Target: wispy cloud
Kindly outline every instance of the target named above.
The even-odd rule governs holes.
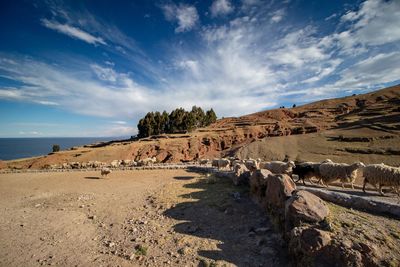
[[[281,21],[284,17],[286,12],[284,8],[277,10],[272,13],[272,16],[270,20],[273,23],[277,23]]]
[[[161,6],[164,13],[165,17],[168,21],[177,21],[178,26],[175,30],[177,33],[189,31],[195,27],[198,22],[199,18],[196,7],[184,4],[177,5],[173,3],[169,3],[171,4],[166,4]]]
[[[71,26],[67,24],[62,24],[55,21],[50,21],[46,19],[41,19],[43,25],[48,28],[69,36],[73,38],[81,40],[87,42],[87,43],[96,45],[97,44],[101,44],[106,45],[106,42],[100,37],[96,37],[78,28]]]
[[[113,124],[124,125],[128,124],[127,123],[126,121],[112,121]]]
[[[230,1],[231,0],[214,0],[210,8],[211,14],[214,17],[226,15],[230,13],[234,10],[234,7]]]
[[[233,14],[216,20],[225,22],[200,25],[195,6],[167,4],[162,7],[166,19],[177,23],[176,32],[193,31],[194,39],[183,43],[172,42],[162,48],[165,57],[153,58],[143,51],[133,39],[123,33],[115,26],[106,24],[94,16],[61,12],[55,13],[56,21],[63,21],[102,39],[107,45],[96,43],[110,53],[121,53],[129,63],[129,71],[119,69],[119,61],[101,62],[84,59],[71,62],[63,60],[63,66],[18,55],[0,55],[0,76],[16,82],[17,85],[0,87],[0,98],[18,101],[28,101],[45,105],[57,104],[58,108],[81,114],[107,118],[107,123],[102,130],[111,133],[131,133],[130,122],[137,120],[150,110],[170,110],[177,107],[190,108],[193,104],[208,108],[213,107],[219,116],[232,116],[245,114],[276,106],[285,101],[305,102],[337,95],[341,92],[371,88],[400,80],[400,55],[397,51],[398,29],[392,25],[400,25],[399,2],[370,0],[341,17],[328,19],[329,24],[341,19],[341,25],[331,32],[324,31],[311,22],[305,24],[291,25],[283,18],[290,15],[284,6],[273,7],[261,4],[257,1],[245,0],[242,5],[257,7],[238,10],[231,6],[231,11],[217,14]],[[143,83],[137,77],[148,75],[154,78],[153,83]],[[273,23],[271,19],[276,15],[284,16]],[[179,16],[180,12],[193,14]]]

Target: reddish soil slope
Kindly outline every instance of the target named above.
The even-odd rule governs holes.
[[[342,161],[350,161],[354,158],[362,158],[367,162],[398,162],[400,147],[399,137],[400,133],[400,85],[365,94],[333,99],[324,100],[289,109],[277,109],[264,111],[239,117],[233,117],[221,119],[209,127],[200,129],[188,134],[175,134],[149,137],[138,141],[123,141],[105,145],[80,147],[41,157],[4,162],[8,168],[43,168],[52,164],[59,164],[65,162],[85,162],[95,160],[107,162],[117,159],[141,159],[154,156],[161,162],[174,162],[191,161],[200,158],[209,158],[237,154],[243,157],[261,157],[265,159],[281,159],[288,154],[292,159],[313,160],[330,157]]]

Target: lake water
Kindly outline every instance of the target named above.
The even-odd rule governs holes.
[[[54,144],[58,144],[62,150],[68,149],[74,146],[81,146],[86,144],[90,144],[102,141],[109,141],[113,139],[109,137],[107,138],[95,138],[85,137],[83,138],[76,137],[72,138],[0,138],[0,160],[7,160],[45,155],[52,152],[52,147]]]

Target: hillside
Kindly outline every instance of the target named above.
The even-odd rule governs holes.
[[[188,134],[172,134],[148,137],[137,141],[123,141],[77,147],[71,150],[58,152],[47,156],[3,162],[1,166],[11,168],[25,168],[40,169],[52,164],[58,164],[66,162],[85,162],[94,160],[108,162],[118,159],[132,159],[136,160],[155,156],[159,162],[182,162],[195,160],[199,158],[210,158],[220,156],[237,155],[243,158],[248,157],[260,157],[265,160],[276,159],[282,159],[287,155],[294,160],[319,160],[329,158],[333,160],[347,162],[357,159],[367,163],[376,162],[384,162],[394,165],[399,165],[400,158],[400,85],[398,85],[369,93],[334,99],[323,100],[294,108],[273,109],[239,117],[233,117],[221,119],[207,128],[202,128]]]

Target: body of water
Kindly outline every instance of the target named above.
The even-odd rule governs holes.
[[[76,137],[72,138],[0,138],[0,160],[7,160],[30,157],[38,156],[42,155],[46,155],[52,151],[52,147],[54,144],[58,144],[62,150],[68,149],[75,146],[81,146],[86,144],[90,144],[102,141],[109,141],[113,139],[109,137],[107,138],[96,138],[84,137],[82,138]]]

